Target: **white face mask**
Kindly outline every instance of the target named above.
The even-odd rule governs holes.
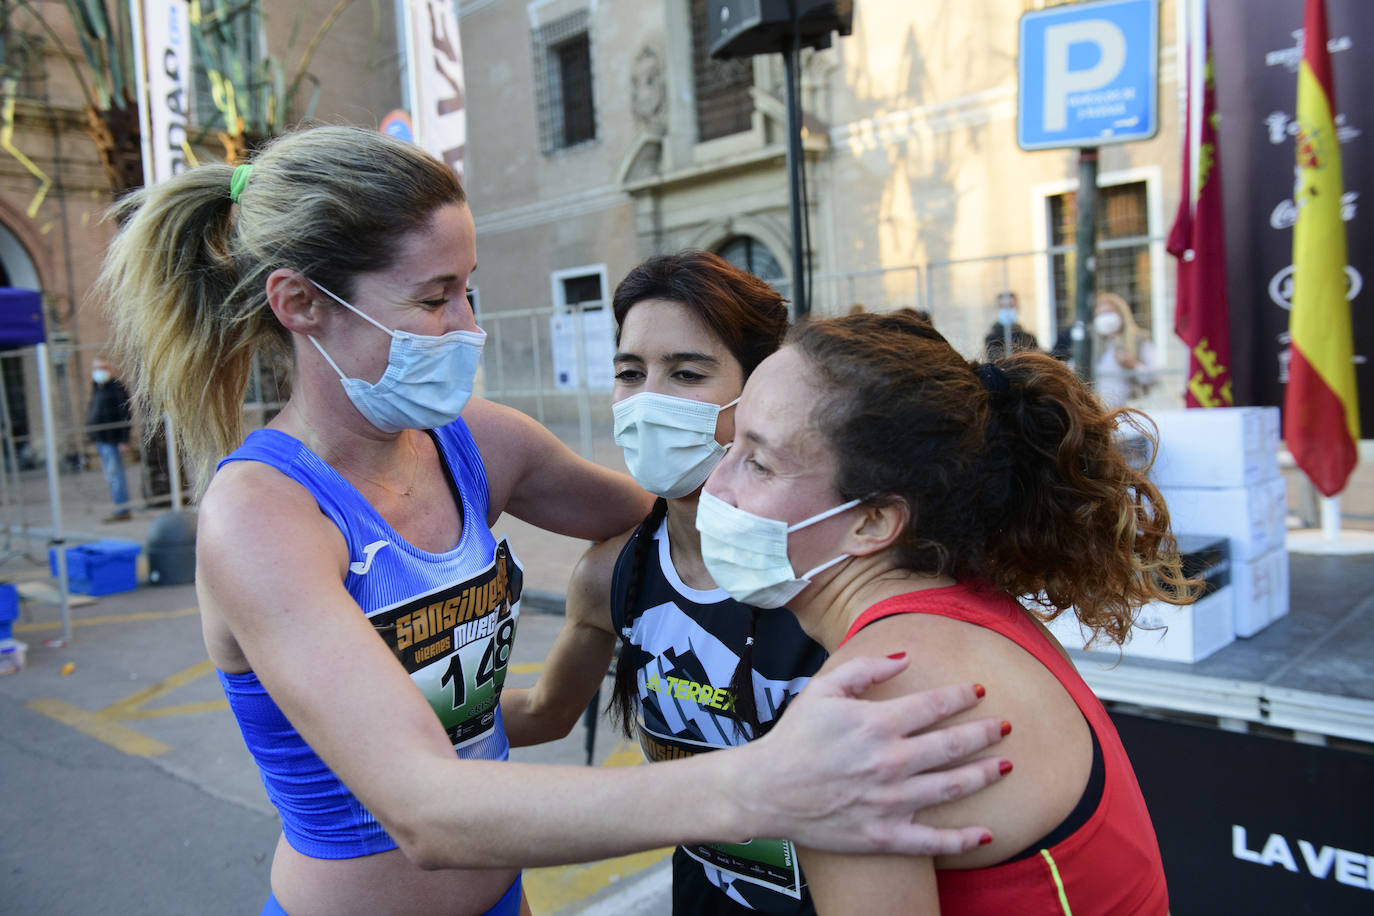
[[[800,576],[796,576],[787,554],[787,538],[789,533],[814,524],[858,505],[862,500],[854,499],[791,526],[784,522],[755,515],[732,505],[704,491],[698,505],[696,524],[701,537],[702,558],[708,571],[718,586],[739,602],[761,608],[777,608],[787,604],[810,583],[811,578],[850,556],[843,554],[817,566]]]
[[[92,379],[94,383],[102,385],[109,382],[113,376],[108,369],[96,369],[92,371]]]
[[[738,402],[738,398],[723,406],[650,392],[642,392],[615,403],[613,409],[615,442],[622,448],[629,471],[639,484],[655,495],[670,499],[686,496],[700,487],[725,452],[725,448],[715,440],[718,413]]]
[[[391,337],[387,368],[376,384],[347,377],[313,337],[309,339],[338,375],[349,399],[364,417],[381,431],[391,433],[406,429],[431,429],[447,425],[458,418],[471,395],[486,336],[485,332],[454,331],[438,336],[421,335],[387,328],[317,283],[317,288]]]
[[[1123,321],[1120,314],[1114,311],[1100,313],[1095,316],[1093,323],[1095,331],[1102,336],[1110,336],[1117,333],[1122,329]]]

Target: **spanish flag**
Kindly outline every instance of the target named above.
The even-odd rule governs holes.
[[[1342,180],[1340,152],[1334,120],[1335,106],[1324,0],[1306,0],[1304,23],[1304,50],[1298,76],[1295,204],[1298,212],[1293,235],[1293,288],[1290,318],[1291,358],[1284,407],[1284,437],[1297,464],[1325,496],[1335,496],[1344,488],[1356,464],[1359,429],[1351,312],[1347,297],[1345,232],[1341,214]]]

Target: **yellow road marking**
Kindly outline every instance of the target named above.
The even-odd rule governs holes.
[[[580,865],[527,869],[523,871],[522,882],[533,912],[553,912],[588,898],[615,882],[631,877],[670,856],[673,850],[666,848]]]
[[[214,671],[213,661],[204,660],[95,713],[82,710],[56,698],[40,698],[27,703],[29,708],[55,719],[132,756],[157,756],[172,749],[168,746],[120,724],[119,719],[125,721],[191,714],[229,709],[226,700],[208,701],[147,709],[143,706]]]
[[[121,615],[110,615],[69,621],[72,628],[115,623],[140,622],[171,619],[199,614],[198,608],[192,608],[162,612],[143,612]],[[60,621],[38,623],[20,624],[13,627],[14,632],[21,633],[60,629],[62,625]]]
[[[617,746],[615,750],[610,753],[602,765],[608,767],[636,766],[645,762],[642,750],[637,743],[627,740],[622,740]]]
[[[133,714],[138,713],[143,705],[214,671],[214,663],[207,659],[111,705],[102,710],[101,714],[116,718],[130,718]]]
[[[126,754],[145,757],[160,755],[170,750],[168,746],[126,727],[99,713],[90,713],[54,698],[42,698],[29,701],[28,707],[109,745]]]
[[[216,711],[228,711],[230,708],[227,700],[216,700],[162,707],[150,710],[142,710],[126,714],[120,717],[127,720],[147,719],[194,714]]]
[[[543,666],[542,662],[514,664],[508,666],[508,673],[521,674],[539,673]]]

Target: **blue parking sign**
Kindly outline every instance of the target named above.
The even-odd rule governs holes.
[[[1157,133],[1158,35],[1158,0],[1103,0],[1099,2],[1072,4],[1023,14],[1019,27],[1017,144],[1024,150],[1094,146],[1148,139]]]

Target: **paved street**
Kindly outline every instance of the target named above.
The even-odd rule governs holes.
[[[51,525],[44,478],[29,475],[23,507],[8,503],[9,533],[0,543],[0,575],[34,596],[23,600],[14,635],[29,645],[26,670],[0,678],[0,790],[5,810],[0,838],[0,913],[33,916],[108,914],[219,916],[257,914],[267,893],[270,859],[280,828],[206,659],[191,585],[149,586],[141,555],[139,589],[92,599],[74,595],[70,612],[72,641],[63,648],[43,644],[63,632],[45,554]],[[528,893],[539,916],[654,916],[669,913],[666,850],[616,860],[525,873]],[[496,531],[510,539],[526,570],[526,607],[512,664],[512,685],[531,684],[560,625],[561,596],[583,544],[503,518]],[[132,522],[104,524],[108,495],[98,470],[62,476],[63,530],[69,544],[109,537],[145,543],[149,527],[167,508],[138,508]],[[583,765],[585,732],[580,728],[562,742],[514,752],[514,759]],[[600,766],[640,765],[640,754],[603,722],[597,731],[593,762]],[[1359,515],[1348,526],[1370,528],[1373,469],[1367,459],[1352,480],[1346,509]]]
[[[62,648],[43,644],[62,635],[59,605],[42,597],[23,599],[14,636],[28,645],[26,669],[0,678],[0,790],[4,808],[0,838],[0,913],[33,916],[85,914],[185,914],[189,916],[240,916],[258,913],[268,891],[269,867],[280,826],[224,700],[202,644],[192,585],[148,586],[145,557],[140,556],[140,588],[96,598],[72,595],[70,644]],[[617,860],[526,872],[526,889],[538,914],[665,914],[669,911],[666,850]],[[560,624],[561,588],[582,544],[503,523],[528,571],[528,599],[512,661],[511,685],[531,684]],[[103,479],[96,473],[63,476],[64,524],[69,543],[108,536],[143,543],[150,523],[167,509],[139,510],[131,523],[101,524]],[[25,591],[53,589],[46,562],[46,523],[37,502],[25,507],[36,535],[28,542],[12,532],[0,575]],[[580,727],[564,741],[514,752],[517,760],[584,765],[586,732]],[[602,723],[593,751],[596,766],[639,765],[640,753]]]

